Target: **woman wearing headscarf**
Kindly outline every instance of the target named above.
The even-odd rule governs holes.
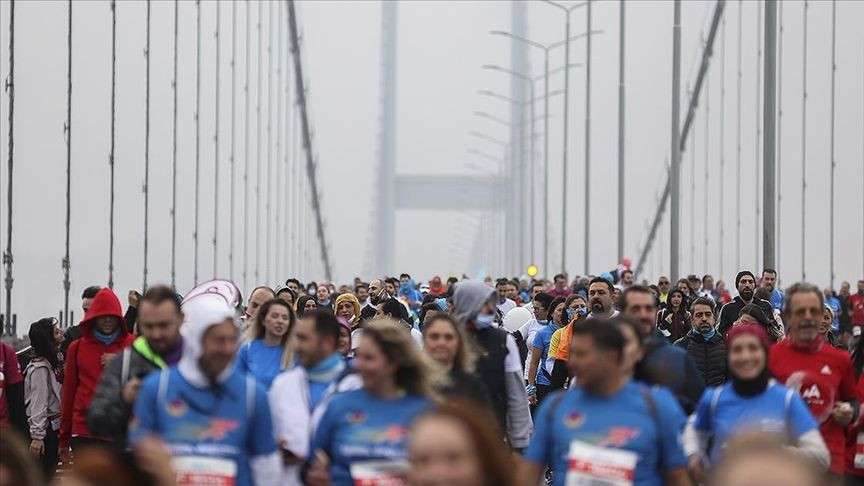
[[[740,324],[731,328],[726,337],[727,358],[730,380],[723,385],[706,389],[696,409],[695,418],[688,423],[684,436],[685,450],[690,458],[689,468],[696,478],[702,478],[706,469],[717,463],[721,459],[725,445],[743,431],[755,431],[776,436],[803,457],[813,460],[826,469],[830,462],[830,455],[819,431],[819,426],[799,394],[781,384],[772,377],[768,365],[768,358],[771,342],[761,326],[750,324]]]
[[[298,317],[302,317],[308,313],[313,311],[318,308],[317,299],[313,296],[305,295],[298,298],[296,304],[296,312]]]
[[[359,301],[355,295],[351,293],[344,293],[335,298],[334,308],[336,316],[341,317],[347,320],[353,329],[359,325],[360,319],[361,306]]]

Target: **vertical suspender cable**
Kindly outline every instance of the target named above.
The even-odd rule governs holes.
[[[741,193],[741,117],[742,98],[741,96],[742,74],[742,46],[743,0],[739,0],[738,4],[737,35],[737,86],[736,90],[737,106],[736,114],[737,118],[736,125],[736,194],[735,200],[736,210],[736,230],[735,234],[736,248],[736,253],[735,268],[737,272],[741,267],[741,205],[740,201]]]
[[[755,92],[756,96],[755,113],[755,118],[756,132],[754,145],[755,151],[754,163],[755,179],[754,195],[755,199],[754,240],[754,270],[759,270],[759,261],[760,257],[759,244],[761,240],[760,223],[761,206],[760,191],[762,185],[760,181],[761,177],[760,163],[761,161],[760,138],[762,133],[761,126],[760,108],[761,106],[762,64],[761,60],[762,54],[762,5],[759,1],[756,6],[757,10],[757,34],[756,39],[757,49],[756,78],[756,87]]]
[[[114,228],[114,215],[115,183],[114,169],[115,157],[115,130],[116,74],[116,0],[111,0],[112,25],[111,58],[111,112],[110,135],[110,151],[109,158],[110,180],[110,202],[109,225],[109,270],[108,285],[112,290],[114,282],[113,278]]]
[[[263,36],[261,28],[262,8],[262,3],[258,2],[258,9],[257,23],[258,35],[258,48],[257,53],[258,57],[257,68],[257,97],[256,112],[257,116],[256,137],[256,183],[255,187],[256,197],[255,226],[255,286],[260,284],[259,274],[260,270],[260,226],[261,204],[261,128],[262,122],[261,113],[261,67],[263,60]]]
[[[230,181],[230,203],[229,232],[229,276],[230,280],[234,281],[234,259],[235,237],[235,178],[236,174],[235,169],[235,101],[236,68],[235,64],[236,54],[236,0],[232,0],[231,59],[230,63],[231,71],[231,115],[230,138],[230,168],[231,172]]]
[[[177,192],[177,96],[178,64],[177,60],[178,38],[179,0],[175,0],[174,5],[174,59],[172,87],[173,93],[173,124],[172,147],[172,192],[171,219],[172,223],[171,240],[171,284],[176,290],[176,214]]]
[[[195,143],[195,184],[194,195],[195,201],[193,238],[194,246],[193,282],[196,286],[198,282],[199,239],[200,189],[200,79],[201,36],[200,7],[200,0],[196,0],[196,98],[194,119],[196,128]]]
[[[289,243],[290,239],[290,231],[291,211],[293,207],[289,195],[293,193],[290,189],[290,182],[292,179],[290,171],[291,165],[291,130],[292,126],[291,119],[291,106],[289,86],[290,84],[290,51],[287,47],[287,36],[286,34],[285,57],[285,84],[284,88],[285,130],[285,145],[283,152],[285,159],[285,179],[284,184],[285,198],[285,211],[283,220],[285,235],[284,239],[285,245],[285,260],[286,276],[293,276],[294,268],[290,258],[293,245]],[[287,22],[287,12],[285,16]]]
[[[274,228],[276,242],[274,256],[274,267],[277,279],[281,279],[285,275],[284,270],[280,264],[280,258],[284,244],[280,246],[281,236],[281,208],[280,199],[282,191],[280,190],[281,174],[280,163],[281,159],[282,141],[281,121],[282,111],[282,91],[281,87],[282,81],[282,26],[281,22],[282,12],[282,4],[281,1],[278,5],[276,21],[277,21],[277,34],[276,52],[277,60],[277,77],[276,88],[277,92],[276,113],[276,171],[277,175],[274,184],[276,189],[275,194],[276,203],[275,214],[275,224]]]
[[[724,249],[725,227],[724,222],[725,210],[723,202],[725,198],[724,193],[725,161],[725,101],[726,61],[726,18],[724,15],[721,33],[721,67],[720,116],[719,155],[720,160],[718,201],[719,241],[719,250],[718,254],[719,262],[719,274],[724,276]]]
[[[145,125],[144,158],[145,162],[143,191],[144,199],[144,240],[143,271],[143,280],[142,291],[146,290],[148,282],[148,253],[149,231],[149,143],[150,121],[150,46],[151,24],[151,1],[147,0],[146,8],[147,12],[146,17],[146,36],[145,59]]]
[[[265,225],[265,279],[268,285],[272,282],[271,277],[272,262],[271,259],[271,229],[270,218],[271,214],[272,184],[273,180],[272,175],[271,141],[272,135],[271,129],[272,107],[272,7],[273,3],[271,1],[268,5],[268,42],[267,46],[268,66],[267,93],[267,104],[266,141],[267,147],[266,158],[267,169],[265,213],[266,214]]]
[[[803,10],[803,21],[802,80],[802,113],[801,158],[801,248],[801,280],[806,282],[805,254],[806,246],[806,142],[807,120],[807,43],[808,12],[809,5],[807,0],[805,0]]]
[[[783,73],[782,69],[783,29],[783,3],[781,0],[778,5],[779,28],[778,49],[777,60],[778,64],[777,89],[777,128],[776,135],[778,156],[777,157],[777,187],[776,233],[775,244],[776,268],[783,268],[780,249],[783,240],[781,231],[782,197],[782,152],[783,148],[782,139],[782,118],[783,114],[782,103],[782,97]]]
[[[591,230],[590,217],[591,213],[590,208],[591,199],[590,194],[591,183],[590,176],[591,154],[590,150],[591,134],[591,72],[592,34],[592,0],[586,0],[587,10],[586,41],[585,84],[586,82],[585,119],[585,183],[584,192],[585,213],[584,240],[584,274],[588,275],[590,270],[589,266],[590,262],[590,228]],[[564,69],[569,71],[569,63]],[[519,111],[524,114],[524,107]],[[562,266],[562,271],[567,271]],[[569,44],[569,38],[565,41]],[[533,141],[534,134],[531,134]],[[532,108],[534,102],[532,98]]]
[[[68,14],[67,37],[67,109],[64,131],[66,146],[66,203],[65,226],[65,254],[61,264],[64,274],[63,284],[64,292],[64,306],[62,327],[66,328],[71,325],[69,311],[69,294],[71,286],[70,273],[71,268],[70,251],[71,211],[71,127],[72,61],[72,1],[68,0],[67,5]]]
[[[215,46],[215,121],[214,144],[214,157],[215,161],[214,174],[214,212],[213,235],[213,278],[215,279],[218,275],[218,230],[219,208],[219,179],[220,161],[219,140],[220,118],[220,31],[221,14],[220,2],[215,2],[216,11]]]
[[[710,153],[710,71],[706,73],[705,104],[705,133],[703,145],[704,149],[704,192],[705,200],[703,204],[703,208],[704,212],[703,217],[703,259],[702,266],[704,274],[708,272],[709,236],[708,201],[710,201],[709,194],[709,175],[710,165],[709,161]]]
[[[696,154],[697,136],[695,130],[691,139],[692,140],[687,150],[690,156],[690,164],[689,168],[690,182],[689,206],[688,209],[690,217],[689,227],[690,231],[690,255],[688,271],[694,271],[695,267],[695,241],[696,237],[695,226],[695,196],[696,188],[695,184],[696,162]],[[687,91],[687,97],[690,98],[693,96],[688,86]]]
[[[249,103],[250,99],[249,88],[250,58],[250,31],[251,29],[249,0],[246,0],[246,18],[245,41],[245,69],[244,92],[245,97],[244,136],[244,205],[243,244],[244,252],[242,272],[244,287],[248,290],[249,284],[247,270],[249,263],[249,253],[248,249],[249,237],[249,180],[248,176],[249,168]]]
[[[7,234],[6,249],[3,254],[3,261],[5,273],[4,283],[6,292],[5,321],[6,328],[0,334],[12,333],[11,295],[13,284],[12,267],[13,263],[12,242],[13,227],[12,223],[13,209],[13,180],[14,128],[14,42],[15,38],[14,27],[15,0],[10,0],[9,35],[9,73],[5,85],[8,96],[8,133],[7,182]]]
[[[834,289],[835,269],[834,263],[835,211],[835,173],[836,169],[835,150],[835,89],[836,67],[836,0],[832,0],[831,49],[831,79],[830,102],[830,162],[831,166],[830,175],[830,232],[829,255],[830,287]]]

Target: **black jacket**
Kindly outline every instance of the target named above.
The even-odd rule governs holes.
[[[673,344],[686,350],[701,373],[705,386],[721,386],[726,380],[727,368],[725,343],[722,335],[717,333],[707,341],[696,331],[691,330],[688,334],[678,340]]]
[[[724,336],[732,326],[733,323],[738,319],[740,311],[747,303],[743,301],[740,296],[736,296],[733,300],[724,305],[720,310],[718,319],[719,323],[718,327],[718,331]],[[762,309],[763,313],[771,324],[771,327],[778,327],[774,317],[774,312],[771,303],[765,300],[754,297],[751,303],[757,304]],[[769,328],[765,331],[771,339],[776,342],[778,338]]]
[[[705,388],[701,373],[685,350],[671,345],[658,331],[645,341],[645,355],[642,361],[638,363],[635,371],[634,378],[650,385],[658,385],[667,387],[674,394],[685,413],[689,415],[693,412]]]

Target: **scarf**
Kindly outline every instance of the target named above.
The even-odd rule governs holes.
[[[716,329],[712,327],[709,332],[704,332],[700,330],[696,331],[701,335],[705,342],[707,342],[714,337],[716,333]]]
[[[306,371],[310,382],[323,383],[330,383],[337,379],[344,370],[346,366],[345,362],[340,353],[334,353]]]
[[[752,379],[746,380],[739,379],[732,375],[732,384],[733,388],[738,395],[742,397],[752,397],[763,393],[767,387],[771,377],[766,366],[758,376]]]
[[[112,344],[120,334],[120,330],[119,325],[113,332],[109,334],[105,334],[94,328],[92,334],[98,341],[107,346]]]

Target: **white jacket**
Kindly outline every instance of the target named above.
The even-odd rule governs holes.
[[[334,395],[362,388],[362,381],[356,373],[348,372],[344,373],[326,389],[315,408],[310,408],[309,378],[306,369],[301,366],[297,366],[278,375],[274,380],[268,393],[272,416],[275,439],[279,448],[288,451],[297,457],[304,460],[308,458],[310,441],[327,405]],[[300,477],[301,463],[284,467],[281,485],[302,485]]]

